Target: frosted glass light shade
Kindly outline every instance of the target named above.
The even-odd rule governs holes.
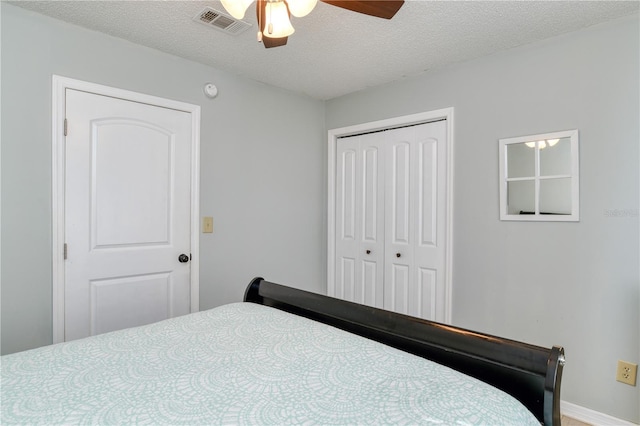
[[[309,14],[313,10],[317,3],[317,0],[286,0],[289,7],[289,10],[293,16],[298,17],[303,17]]]
[[[286,4],[282,1],[275,2],[267,2],[265,14],[265,24],[263,34],[265,37],[274,38],[278,38],[287,37],[294,33],[295,31],[291,24]]]
[[[237,19],[243,19],[245,15],[246,11],[249,6],[254,0],[220,0],[223,6],[230,15]]]
[[[559,139],[551,139],[547,140],[542,140],[535,142],[525,142],[525,145],[530,148],[535,148],[537,143],[537,145],[539,149],[543,149],[547,147],[552,147],[558,143]]]

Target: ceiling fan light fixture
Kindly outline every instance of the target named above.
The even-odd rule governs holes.
[[[545,148],[548,147],[552,147],[558,143],[560,139],[551,139],[547,140],[542,140],[535,142],[525,142],[525,145],[530,148],[534,148],[537,146],[540,150]]]
[[[314,9],[316,5],[318,0],[286,0],[290,11],[293,16],[298,17],[303,17],[307,15]]]
[[[243,19],[245,15],[246,11],[250,5],[255,0],[220,0],[223,6],[230,15],[237,19]]]
[[[287,37],[294,33],[295,31],[289,19],[289,12],[284,1],[270,1],[266,3],[265,16],[265,24],[263,34],[265,37],[274,38],[278,38]]]

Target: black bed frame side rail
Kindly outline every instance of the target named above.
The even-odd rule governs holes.
[[[564,348],[556,346],[550,349],[404,315],[268,282],[261,278],[255,278],[247,287],[244,300],[272,307],[327,324],[388,345],[447,366],[488,383],[512,395],[530,410],[543,425],[548,426],[560,425],[560,388],[564,357]]]

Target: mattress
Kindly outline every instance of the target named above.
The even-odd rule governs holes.
[[[271,308],[251,303],[237,303],[144,326],[3,356],[1,360],[1,424],[166,424],[183,425],[226,424],[286,424],[327,425],[338,424],[539,425],[537,419],[517,400],[492,386],[438,364],[332,327]]]

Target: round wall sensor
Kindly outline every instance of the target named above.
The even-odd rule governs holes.
[[[215,85],[211,83],[207,83],[204,87],[204,92],[207,97],[211,98],[215,98],[218,94],[218,90],[216,86]]]

